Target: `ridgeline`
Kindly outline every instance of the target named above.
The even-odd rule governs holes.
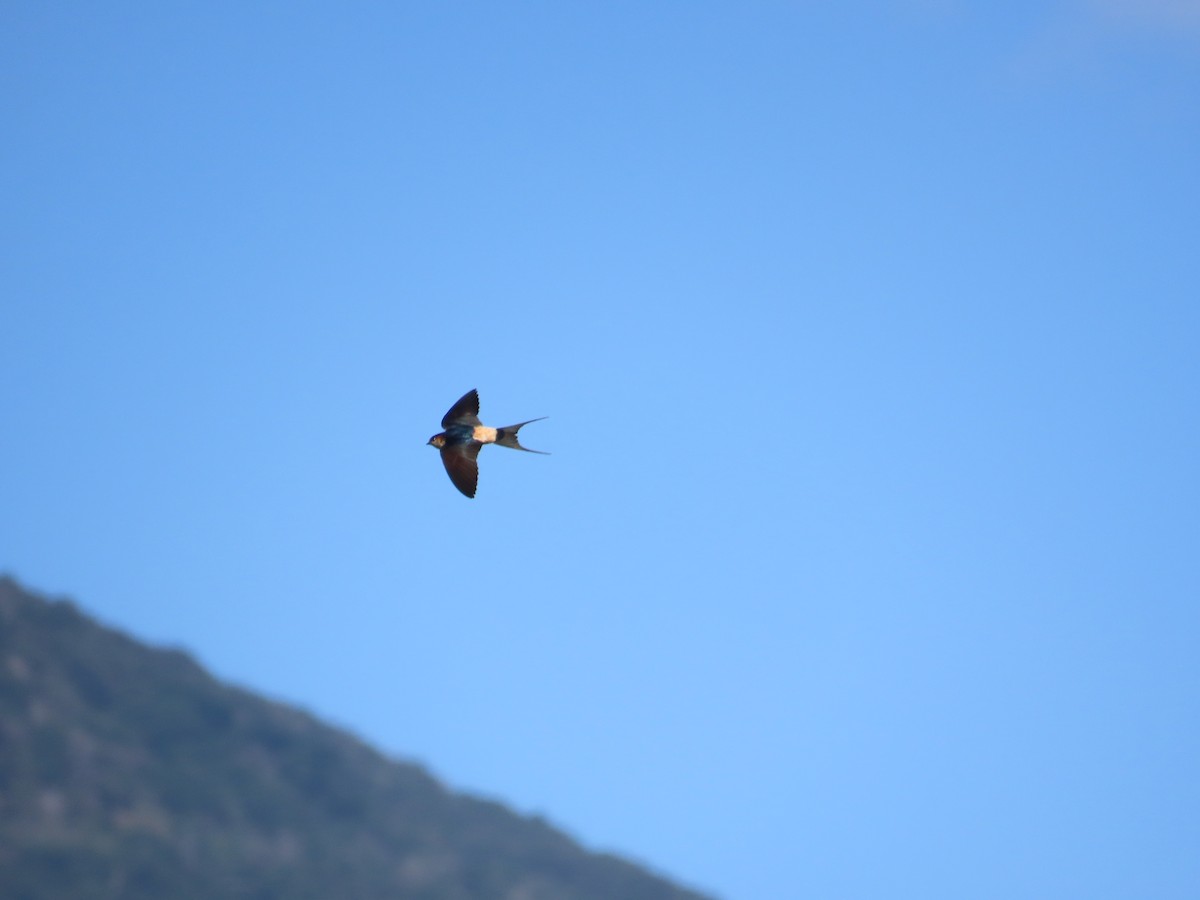
[[[517,815],[501,805],[449,791],[420,767],[388,759],[357,739],[300,711],[216,681],[184,652],[152,648],[94,622],[69,602],[45,600],[0,576],[0,896],[8,900],[489,900],[706,900],[618,857],[590,852],[540,819]]]

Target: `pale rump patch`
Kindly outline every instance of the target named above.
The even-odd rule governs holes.
[[[473,435],[473,439],[481,443],[491,443],[496,441],[497,435],[497,429],[495,428],[480,425],[474,427]]]

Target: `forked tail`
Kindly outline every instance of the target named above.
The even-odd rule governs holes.
[[[497,429],[495,443],[499,445],[528,452],[540,453],[544,455],[550,455],[543,451],[532,450],[519,444],[517,433],[524,425],[547,418],[546,416]]]

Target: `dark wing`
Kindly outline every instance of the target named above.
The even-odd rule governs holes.
[[[472,499],[475,495],[478,477],[477,457],[482,445],[474,440],[465,443],[446,445],[440,450],[441,458],[448,474],[455,487],[466,496]]]
[[[441,424],[444,429],[449,427],[453,424],[462,424],[474,426],[481,424],[478,417],[479,407],[479,398],[476,390],[471,390],[456,402],[444,416]]]

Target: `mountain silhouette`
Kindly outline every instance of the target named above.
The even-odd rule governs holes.
[[[391,760],[354,737],[293,708],[219,682],[183,652],[146,646],[89,618],[68,601],[48,600],[0,576],[0,896],[7,900],[468,900],[706,900],[698,895],[613,855],[591,853],[539,818],[517,815],[500,804],[449,791],[419,766]]]

